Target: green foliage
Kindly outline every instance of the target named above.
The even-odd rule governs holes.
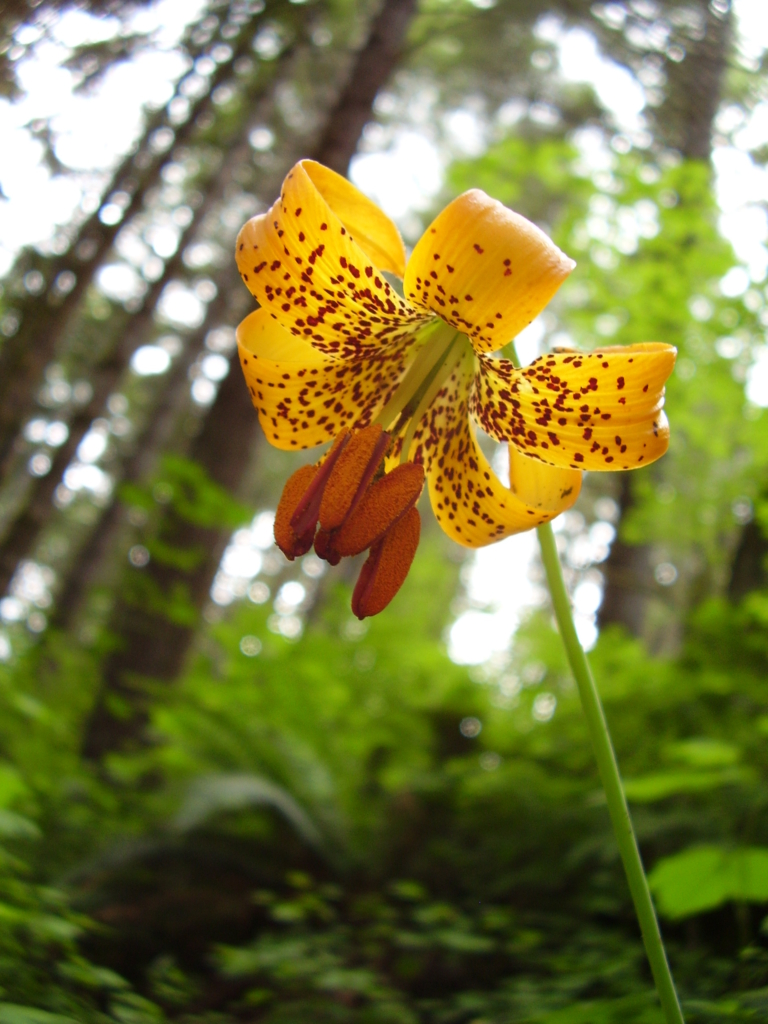
[[[154,733],[162,745],[122,761],[128,816],[154,808],[157,854],[136,851],[103,875],[90,904],[96,919],[124,898],[133,898],[139,923],[130,940],[114,937],[101,945],[101,957],[120,973],[130,973],[140,991],[174,1015],[226,980],[220,1019],[292,1020],[462,1022],[472,1020],[540,1024],[562,1021],[659,1022],[577,700],[547,616],[532,617],[520,634],[511,664],[474,682],[444,657],[432,594],[446,587],[455,570],[441,556],[442,540],[428,534],[413,576],[396,602],[364,632],[349,616],[347,588],[332,589],[302,638],[292,642],[270,632],[264,608],[246,604],[211,630],[180,686],[155,704]],[[675,971],[691,1022],[759,1020],[768,965],[758,920],[743,912],[747,901],[768,904],[758,871],[743,875],[742,851],[768,848],[762,810],[768,769],[763,747],[768,711],[763,682],[768,661],[762,594],[736,608],[709,602],[692,617],[685,649],[674,659],[651,659],[635,641],[607,632],[592,655],[662,913]],[[166,919],[162,894],[179,871],[185,876],[183,907],[205,906],[210,871],[239,875],[230,923],[217,928],[243,937],[211,940],[205,956],[189,954],[188,931],[206,927],[184,910],[177,929]],[[532,717],[533,699],[543,692],[557,696],[557,713],[545,724]],[[463,738],[457,726],[469,714],[484,726],[475,740]],[[141,778],[164,777],[166,791],[142,796]],[[241,636],[259,637],[262,651],[252,658],[240,651]],[[705,878],[699,851],[716,849],[719,860]],[[698,924],[694,943],[674,922],[694,915]],[[166,936],[161,952],[150,938],[160,926]]]
[[[191,460],[167,453],[163,458],[157,478],[147,486],[124,484],[121,489],[121,498],[127,504],[155,513],[159,506],[169,506],[179,519],[197,526],[223,528],[235,528],[249,517],[250,511],[247,507],[235,501],[229,493],[211,480],[200,465]]]
[[[727,849],[715,846],[698,846],[659,861],[648,881],[657,898],[660,911],[671,918],[684,918],[721,906],[728,901],[747,902],[762,904],[768,902],[768,848]]]

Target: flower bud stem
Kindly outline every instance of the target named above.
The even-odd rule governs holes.
[[[685,1024],[671,974],[620,777],[618,766],[598,691],[585,653],[578,639],[551,524],[547,523],[536,528],[556,618],[571,669],[577,684],[603,786],[614,831],[630,889],[652,973],[667,1024]]]

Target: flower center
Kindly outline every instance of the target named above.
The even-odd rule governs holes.
[[[414,361],[389,401],[376,418],[375,422],[381,424],[384,429],[389,430],[396,436],[407,421],[413,419],[426,394],[433,390],[434,383],[439,380],[438,392],[445,378],[447,367],[453,364],[449,354],[457,348],[462,335],[454,328],[436,317],[421,334],[426,337]]]
[[[334,566],[343,558],[370,551],[353,593],[352,610],[361,619],[382,610],[398,591],[406,577],[417,548],[420,530],[420,518],[415,506],[423,488],[425,476],[422,464],[408,462],[408,453],[418,423],[442,387],[467,341],[464,336],[438,318],[427,328],[416,357],[389,402],[370,426],[356,430],[343,429],[320,464],[301,467],[286,483],[275,517],[275,541],[290,561],[314,547],[316,554]],[[386,474],[383,461],[395,438],[403,434],[400,464]]]

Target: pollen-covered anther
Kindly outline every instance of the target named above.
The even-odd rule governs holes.
[[[301,533],[297,533],[292,524],[297,508],[301,503],[318,472],[318,467],[313,465],[305,465],[292,474],[285,484],[275,516],[274,527],[275,543],[290,561],[304,554],[312,547],[315,531],[314,522]]]
[[[316,471],[305,492],[300,498],[290,519],[290,525],[297,535],[303,535],[310,527],[313,531],[317,524],[325,486],[336,463],[350,439],[350,430],[344,429],[336,438],[333,445],[320,465],[315,467]]]
[[[340,562],[342,556],[335,550],[333,535],[320,527],[314,538],[314,545],[317,556],[335,566]]]
[[[370,486],[351,514],[333,536],[333,548],[340,556],[353,556],[369,548],[382,538],[387,531],[416,504],[424,485],[425,476],[422,464],[403,463]]]
[[[420,534],[420,517],[417,509],[413,506],[391,526],[380,541],[374,545],[362,569],[353,593],[351,606],[354,614],[360,619],[377,614],[383,610],[396,595],[406,578],[418,546]]]
[[[333,467],[323,491],[319,512],[319,521],[322,529],[330,532],[339,528],[359,504],[380,465],[389,445],[389,436],[377,423],[354,431]]]

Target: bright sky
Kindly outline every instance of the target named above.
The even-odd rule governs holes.
[[[0,199],[0,274],[6,272],[20,246],[50,242],[56,225],[66,223],[84,197],[97,196],[107,171],[140,131],[142,105],[160,105],[170,98],[174,81],[185,70],[173,46],[183,28],[200,10],[203,0],[162,0],[136,17],[134,28],[155,33],[157,49],[113,70],[95,96],[78,96],[72,92],[72,76],[58,66],[70,44],[106,37],[115,30],[110,19],[98,21],[78,12],[69,13],[54,26],[51,40],[39,46],[35,60],[20,63],[19,73],[27,94],[19,104],[0,100],[0,183],[7,199]],[[452,155],[482,151],[484,130],[471,110],[453,112],[447,125],[448,148],[436,145],[429,95],[413,96],[411,126],[395,135],[385,152],[369,152],[355,158],[352,179],[398,221],[407,235],[418,235],[418,212],[425,209],[440,188],[444,167]],[[447,639],[451,656],[460,663],[481,663],[506,649],[524,611],[542,600],[540,586],[529,578],[535,551],[535,534],[528,533],[476,553],[463,570],[468,606],[457,618]],[[753,164],[745,148],[768,143],[768,102],[759,106],[747,125],[723,124],[724,129],[738,127],[734,146],[715,151],[722,228],[753,280],[762,281],[768,268],[768,227],[761,203],[768,201],[768,172]],[[570,80],[590,82],[622,131],[630,135],[642,127],[644,91],[629,73],[601,57],[591,36],[578,28],[564,33],[552,17],[540,23],[540,37],[557,45],[562,73]],[[763,0],[735,0],[744,54],[757,59],[768,46],[768,4]],[[60,158],[79,172],[75,179],[54,177],[40,164],[41,148],[26,127],[33,119],[52,116]],[[582,640],[593,643],[597,585],[586,582],[575,595]],[[768,346],[756,362],[749,383],[750,397],[768,405]],[[535,355],[536,326],[521,346]],[[511,124],[518,115],[510,103],[504,114]],[[22,42],[36,42],[31,31]]]

